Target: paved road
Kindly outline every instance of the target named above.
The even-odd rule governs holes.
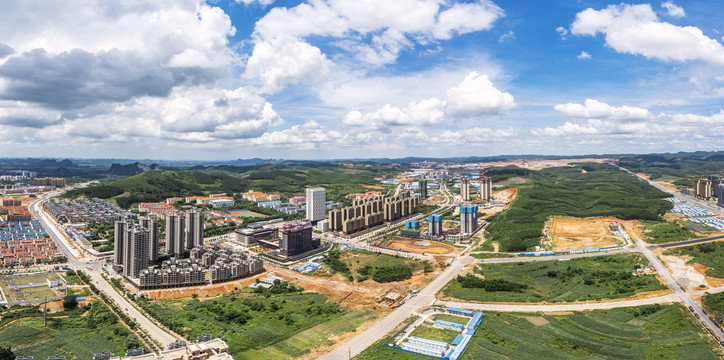
[[[57,228],[51,222],[40,208],[40,204],[42,200],[35,200],[29,208],[33,216],[40,221],[48,234],[53,238],[61,252],[68,258],[67,265],[76,270],[82,270],[89,274],[93,282],[98,288],[109,296],[128,315],[137,322],[139,326],[147,332],[151,337],[164,346],[177,339],[157,326],[135,308],[112,287],[100,274],[103,261],[81,261],[76,258],[77,251],[71,251],[66,244],[63,236]]]
[[[722,239],[724,239],[724,235],[714,236],[705,238],[689,240],[677,242],[648,246],[648,248],[653,250],[663,248],[667,248],[679,246],[690,245],[711,241]]]
[[[404,304],[360,334],[336,347],[335,349],[319,358],[321,360],[336,360],[347,359],[350,355],[354,357],[395,329],[400,324],[414,314],[421,308],[430,304],[435,300],[435,294],[462,270],[465,265],[465,257],[457,260],[418,294],[409,300]],[[468,257],[466,262],[471,262]]]
[[[124,312],[135,321],[142,329],[146,330],[151,337],[159,342],[164,348],[170,343],[177,339],[160,328],[134,307],[123,297],[117,293],[110,283],[103,278],[98,271],[88,271],[93,282],[99,289],[107,294],[121,309]]]
[[[671,294],[652,298],[609,302],[581,303],[563,304],[506,304],[484,303],[475,303],[444,301],[438,301],[435,305],[439,305],[464,309],[490,311],[513,312],[543,312],[566,311],[581,311],[599,309],[606,309],[647,305],[659,303],[676,302],[680,302],[680,299],[674,294]]]
[[[480,259],[475,260],[476,263],[503,263],[526,262],[561,260],[566,260],[576,258],[594,257],[605,256],[635,252],[640,252],[640,250],[636,248],[626,248],[617,250],[598,252],[574,254],[563,255],[545,256],[516,257],[510,258],[502,258]]]
[[[708,317],[703,315],[702,307],[690,296],[688,292],[684,291],[680,285],[676,281],[673,276],[653,252],[645,246],[644,242],[639,239],[637,239],[638,244],[643,253],[654,267],[659,275],[663,278],[669,287],[673,289],[674,293],[686,307],[693,307],[695,313],[699,313],[700,317],[699,321],[706,325],[711,329],[713,329],[715,334],[724,339],[724,332],[715,325]]]

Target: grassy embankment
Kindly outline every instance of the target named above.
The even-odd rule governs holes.
[[[341,307],[335,302],[327,301],[326,295],[311,293],[301,293],[301,289],[282,283],[265,290],[261,288],[254,292],[240,291],[224,296],[202,301],[195,299],[157,300],[140,300],[139,304],[151,314],[165,325],[188,338],[193,338],[204,333],[220,334],[223,330],[223,337],[229,345],[231,354],[237,359],[275,358],[282,359],[301,356],[317,346],[330,344],[329,337],[353,330],[362,323],[377,316],[372,311],[352,311]]]
[[[482,264],[475,269],[475,273],[484,275],[484,279],[474,275],[459,276],[448,284],[442,291],[445,296],[468,301],[495,302],[568,302],[629,297],[638,293],[667,289],[652,275],[632,276],[632,269],[646,266],[648,262],[642,254],[619,254],[599,257],[574,259],[567,261],[549,261],[520,263]]]

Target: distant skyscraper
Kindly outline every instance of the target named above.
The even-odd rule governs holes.
[[[326,204],[325,189],[320,187],[314,188],[306,188],[306,197],[307,201],[306,206],[306,216],[308,220],[315,222],[324,219],[325,217]]]
[[[166,216],[166,253],[169,255],[179,257],[183,256],[185,249],[185,215],[181,212],[175,212]]]
[[[140,220],[140,225],[145,228],[149,231],[149,261],[158,261],[159,245],[159,230],[157,216],[152,214],[147,217]]]
[[[460,191],[461,197],[463,202],[467,202],[470,201],[469,179],[465,177],[461,177],[460,187]]]
[[[194,208],[186,213],[186,243],[185,245],[186,249],[191,249],[198,245],[203,245],[204,241],[204,213],[198,209]]]
[[[718,186],[718,195],[719,193],[718,202],[718,206],[723,207],[724,207],[724,183],[720,183]]]
[[[419,188],[421,196],[421,199],[426,199],[427,197],[427,181],[425,180],[419,180],[418,183]]]
[[[138,278],[141,271],[149,267],[149,232],[146,228],[133,224],[129,224],[124,231],[124,246],[126,250],[124,256],[124,267],[123,272],[126,277],[134,278]]]

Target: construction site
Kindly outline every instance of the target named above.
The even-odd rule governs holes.
[[[461,249],[455,246],[443,242],[420,239],[412,239],[401,237],[395,237],[390,239],[383,239],[375,244],[376,246],[381,247],[420,254],[443,255],[454,255],[459,253]]]
[[[621,236],[619,231],[625,231],[619,219],[609,217],[580,219],[576,218],[555,217],[548,220],[545,225],[543,231],[545,238],[544,246],[554,251],[567,251],[576,249],[597,248],[602,248],[621,245],[625,244],[627,240]]]

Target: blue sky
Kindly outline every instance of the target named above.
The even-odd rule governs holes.
[[[268,0],[69,2],[61,4],[17,0],[0,4],[0,151],[6,156],[105,157],[217,160],[254,157],[319,159],[353,157],[456,156],[515,154],[575,154],[720,150],[723,144],[724,32],[717,15],[724,13],[724,3],[706,1],[609,2],[605,1],[371,0],[330,0],[298,1]]]

